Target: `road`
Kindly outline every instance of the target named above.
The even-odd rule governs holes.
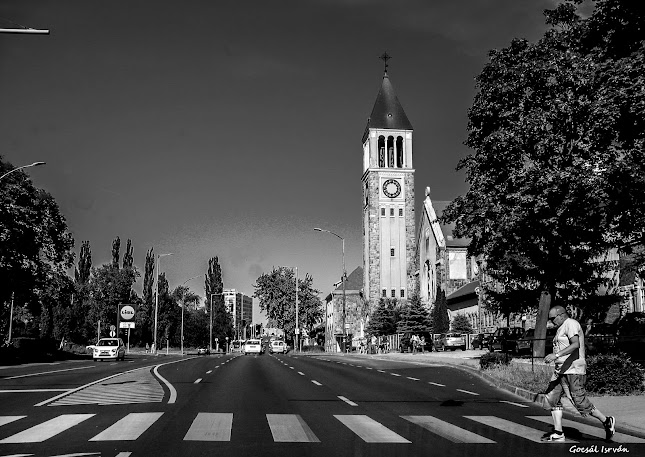
[[[613,443],[603,442],[604,431],[590,422],[565,422],[565,443],[541,443],[540,438],[550,427],[550,413],[487,384],[474,374],[451,367],[373,357],[332,354],[309,356],[293,354],[231,355],[156,357],[130,354],[123,363],[82,361],[0,368],[0,456],[19,455],[56,456],[68,455],[135,456],[219,455],[228,456],[425,456],[484,455],[491,456],[568,455],[589,449],[604,453],[625,450],[632,455],[645,455],[645,438],[617,433]]]

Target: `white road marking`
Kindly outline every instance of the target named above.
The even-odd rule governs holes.
[[[203,378],[198,378],[195,382],[194,380],[194,384],[200,383],[202,379]]]
[[[299,415],[287,414],[266,414],[267,420],[273,436],[274,442],[320,442],[319,440],[309,427]]]
[[[345,402],[351,406],[358,406],[358,405],[350,400],[343,396],[338,396],[339,399]]]
[[[412,377],[408,377],[406,378],[411,380],[418,381],[421,379]]]
[[[455,389],[458,391],[472,395],[479,396],[479,394],[477,393],[466,390],[460,389]]]
[[[212,373],[212,370],[210,370],[205,373],[210,374]]]
[[[295,368],[291,366],[289,368],[293,370]]]
[[[395,373],[389,373],[394,376],[400,377],[402,375]]]
[[[428,382],[428,383],[436,386],[445,387],[445,385],[443,384],[432,382]]]
[[[508,401],[503,400],[499,402],[501,402],[509,404],[520,407],[527,408],[530,406],[522,404],[521,404],[509,401]]]
[[[310,381],[316,385],[321,386],[322,386],[322,384],[315,380]]]
[[[198,413],[191,426],[184,438],[185,441],[231,441],[231,434],[233,417],[233,413]]]
[[[371,443],[411,443],[407,440],[386,427],[365,415],[335,415],[333,416],[346,426],[353,432],[366,442]]]
[[[399,416],[404,419],[418,425],[431,432],[455,443],[495,443],[495,441],[489,439],[436,418],[432,416]]]
[[[298,374],[304,376],[304,373],[300,372],[298,372]]]
[[[93,365],[90,366],[80,367],[66,369],[56,370],[45,372],[34,373],[14,376],[2,378],[6,380],[22,378],[36,376],[49,374],[69,371],[86,369],[96,367]]]
[[[140,435],[144,433],[147,429],[163,415],[162,411],[152,413],[131,413],[88,441],[130,441],[138,439]]]
[[[94,414],[69,414],[62,415],[1,440],[0,443],[31,443],[42,442],[80,423],[94,416]]]
[[[374,369],[371,367],[365,367],[366,369],[370,370]]]
[[[585,434],[598,438],[605,439],[605,430],[603,428],[581,423],[566,419],[562,419],[562,425],[568,427],[574,428]],[[637,437],[616,432],[612,438],[612,441],[616,443],[645,443],[645,439],[639,438]],[[552,420],[551,416],[527,416],[528,418],[549,424],[552,424]]]
[[[67,392],[71,389],[12,389],[14,390],[8,389],[10,390],[0,390],[0,393],[25,393],[46,392]]]
[[[128,457],[133,453],[131,452],[121,452],[114,457]]]
[[[0,426],[7,424],[25,417],[27,416],[0,416]]]
[[[552,442],[542,441],[542,437],[546,431],[532,428],[493,416],[462,416],[468,419],[478,422],[497,429],[537,443],[555,444],[560,443],[574,443],[577,442],[566,438],[564,442]]]
[[[377,370],[378,372],[385,373],[385,371],[383,370]]]

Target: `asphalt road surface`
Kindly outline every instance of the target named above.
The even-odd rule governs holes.
[[[545,444],[540,437],[550,429],[550,413],[489,385],[477,376],[452,367],[421,363],[329,354],[310,356],[287,354],[250,356],[232,354],[195,357],[153,357],[149,355],[129,355],[124,362],[102,362],[82,361],[0,368],[0,456],[207,456],[435,456],[528,456],[615,453],[645,455],[645,438],[618,433],[611,444],[604,441],[604,431],[591,421],[565,421],[566,442]]]

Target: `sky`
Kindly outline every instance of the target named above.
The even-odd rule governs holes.
[[[35,185],[53,194],[75,239],[77,257],[82,241],[90,240],[94,267],[111,261],[112,241],[118,236],[124,253],[126,240],[132,239],[135,266],[143,273],[146,253],[152,247],[155,254],[174,253],[160,261],[171,288],[184,284],[203,297],[208,260],[217,255],[222,269],[224,286],[252,295],[256,278],[278,266],[298,267],[298,276],[311,275],[322,299],[331,292],[342,273],[342,241],[330,234],[312,230],[317,226],[344,237],[347,274],[362,264],[362,135],[380,87],[384,69],[380,54],[389,53],[388,75],[414,130],[413,158],[417,217],[428,185],[434,200],[451,200],[468,190],[464,172],[456,172],[458,160],[466,156],[467,112],[475,94],[475,78],[487,61],[488,50],[508,46],[513,38],[537,39],[545,32],[543,9],[553,7],[557,0],[284,0],[140,0],[97,2],[82,0],[3,0],[0,4],[0,27],[20,26],[51,30],[49,35],[0,34],[0,155],[16,167],[41,160],[47,165],[26,170]],[[254,298],[254,322],[266,322]],[[143,277],[134,286],[140,293]]]

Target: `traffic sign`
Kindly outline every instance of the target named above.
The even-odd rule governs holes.
[[[133,322],[120,322],[120,328],[135,328],[135,323]]]
[[[113,330],[111,330],[110,333],[110,337],[114,337],[116,336],[116,332]],[[113,325],[112,327],[114,327]]]
[[[121,320],[126,321],[133,321],[135,316],[135,309],[133,305],[129,304],[124,304],[120,305],[120,314]]]
[[[116,326],[114,325],[110,325],[110,331],[112,332],[116,330]]]

